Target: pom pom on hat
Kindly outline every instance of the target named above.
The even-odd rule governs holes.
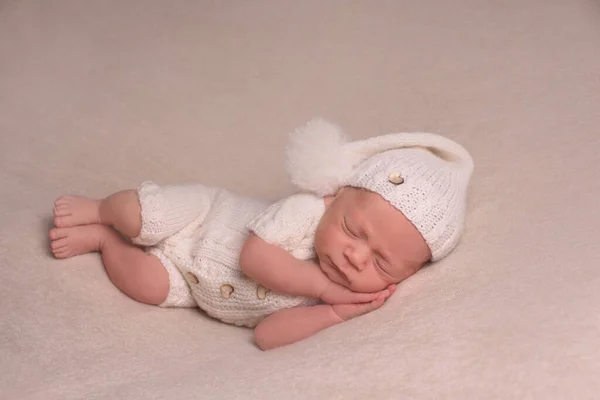
[[[344,179],[352,173],[357,163],[361,162],[362,158],[359,153],[348,151],[347,145],[348,139],[339,127],[323,119],[314,119],[307,124],[290,135],[290,142],[287,149],[287,168],[293,184],[302,189],[323,196],[332,194],[343,185]]]

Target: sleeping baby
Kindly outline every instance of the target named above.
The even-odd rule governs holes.
[[[299,192],[272,204],[262,200],[240,196],[224,189],[197,184],[162,186],[147,181],[135,189],[117,192],[101,200],[77,196],[61,196],[54,204],[55,228],[50,231],[51,249],[56,258],[67,258],[90,252],[100,252],[107,274],[116,287],[134,300],[163,307],[198,307],[214,318],[227,323],[254,328],[255,343],[262,349],[269,349],[299,341],[331,326],[379,308],[394,291],[398,283],[414,274],[427,264],[444,258],[458,243],[464,225],[467,191],[473,168],[472,158],[462,146],[442,136],[425,133],[396,133],[350,142],[337,126],[321,119],[312,121],[291,135],[287,153],[289,173]]]

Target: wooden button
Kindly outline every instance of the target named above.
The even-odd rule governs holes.
[[[226,299],[229,299],[234,291],[234,287],[228,284],[225,284],[220,287],[221,296]]]
[[[270,290],[261,285],[258,285],[257,288],[257,297],[262,300],[263,300],[266,298],[267,294]]]
[[[392,184],[398,185],[402,184],[404,182],[404,178],[402,176],[399,172],[391,172],[388,176],[388,178],[389,182],[394,183]]]
[[[194,284],[198,284],[199,282],[199,281],[197,277],[194,273],[190,272],[187,272],[187,274],[188,280]]]

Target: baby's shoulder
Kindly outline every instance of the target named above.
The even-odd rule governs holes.
[[[311,193],[299,192],[300,193],[295,193],[283,198],[272,205],[273,210],[282,213],[290,213],[297,216],[304,214],[314,214],[318,215],[323,213],[325,208],[324,198]]]
[[[324,212],[325,208],[323,199],[310,193],[296,193],[281,199],[270,206],[249,224],[249,228],[259,236],[269,242],[294,241],[299,238],[305,237],[312,231]]]

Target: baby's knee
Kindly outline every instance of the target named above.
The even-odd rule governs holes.
[[[150,282],[146,279],[139,279],[137,289],[130,292],[130,296],[135,300],[145,304],[154,305],[161,305],[167,298],[169,290],[168,281],[165,285],[164,282]]]
[[[136,274],[132,280],[134,286],[130,289],[128,294],[135,300],[146,304],[155,305],[161,305],[166,299],[169,293],[169,276],[166,269],[156,257],[148,257],[150,262],[141,268],[137,268],[131,273]]]

